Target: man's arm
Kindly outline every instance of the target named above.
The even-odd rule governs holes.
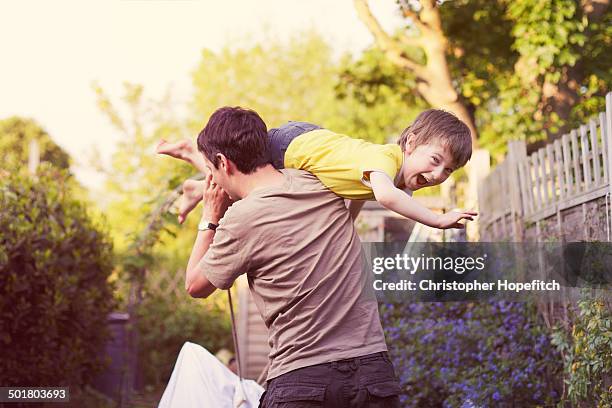
[[[432,227],[444,229],[449,228],[464,228],[464,224],[458,222],[463,219],[472,220],[477,213],[471,211],[457,212],[453,211],[443,214],[436,214],[426,207],[422,205],[403,191],[395,187],[389,176],[381,172],[376,171],[370,173],[370,180],[376,200],[384,207],[401,215]]]
[[[212,242],[214,237],[214,230],[206,230],[204,231],[198,231],[198,233],[189,259],[186,272],[185,287],[190,296],[197,298],[205,298],[212,294],[217,289],[204,275],[203,271],[197,266],[206,253]]]
[[[207,297],[214,292],[216,288],[206,277],[201,267],[199,267],[200,262],[205,255],[213,241],[215,232],[211,229],[198,232],[188,263],[186,273],[185,287],[188,293],[193,297]],[[231,203],[226,193],[218,186],[212,182],[212,175],[207,175],[204,181],[205,185],[203,196],[203,208],[202,219],[217,225]]]

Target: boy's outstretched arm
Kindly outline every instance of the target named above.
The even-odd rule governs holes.
[[[463,228],[466,226],[460,223],[461,220],[472,220],[478,213],[471,211],[458,212],[453,211],[443,214],[437,214],[421,204],[401,190],[394,186],[393,181],[384,173],[376,171],[370,173],[370,180],[376,200],[384,207],[401,215],[429,226],[442,229],[453,228]]]

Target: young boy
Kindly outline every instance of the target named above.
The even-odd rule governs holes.
[[[463,228],[462,219],[471,220],[478,214],[472,211],[452,212],[438,215],[411,198],[412,191],[441,184],[455,170],[465,165],[471,156],[472,147],[469,128],[452,114],[441,110],[430,109],[421,113],[411,125],[402,132],[397,144],[380,145],[338,134],[306,122],[291,122],[268,132],[271,152],[270,162],[278,169],[286,167],[305,170],[314,174],[327,187],[340,196],[351,200],[349,207],[352,218],[356,218],[366,200],[375,199],[384,207],[403,216],[435,228]],[[173,144],[161,140],[156,152],[188,161],[203,173],[208,173],[206,161],[188,140]],[[187,180],[184,185],[184,198],[179,211],[179,222],[183,222],[187,213],[196,206],[202,196],[202,182]]]

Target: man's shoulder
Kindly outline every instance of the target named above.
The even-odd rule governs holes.
[[[250,197],[246,197],[233,203],[227,210],[223,218],[227,221],[235,221],[241,222],[237,220],[247,220],[251,216],[257,213],[256,201],[248,198]]]
[[[326,201],[330,202],[339,197],[321,183],[317,177],[311,173],[303,170],[291,169],[282,169],[281,171],[286,178],[286,182],[279,186],[260,190],[251,194],[236,202],[227,210],[225,218],[233,224],[241,224],[234,227],[241,229],[249,227],[250,220],[258,219],[271,214],[278,214],[278,211],[287,206],[310,206],[315,201]]]
[[[307,171],[298,169],[289,168],[285,168],[280,170],[285,176],[289,178],[293,181],[300,183],[310,183],[317,184],[315,183],[321,184],[317,177],[311,173]]]
[[[289,187],[285,193],[297,195],[308,195],[308,197],[314,200],[318,197],[328,199],[331,197],[338,197],[335,193],[323,184],[316,175],[308,171],[293,169],[283,169],[282,172],[290,179]],[[313,195],[314,191],[315,192],[320,194]]]

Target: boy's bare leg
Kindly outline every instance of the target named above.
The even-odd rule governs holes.
[[[199,171],[207,175],[206,163],[202,154],[197,149],[193,142],[188,139],[173,143],[170,143],[162,139],[156,147],[156,152],[159,154],[163,154],[186,161],[194,166]]]
[[[197,180],[187,179],[183,184],[183,193],[179,205],[179,211],[178,220],[180,224],[182,224],[191,210],[196,207],[198,203],[202,200],[204,190],[205,182],[202,180]]]

